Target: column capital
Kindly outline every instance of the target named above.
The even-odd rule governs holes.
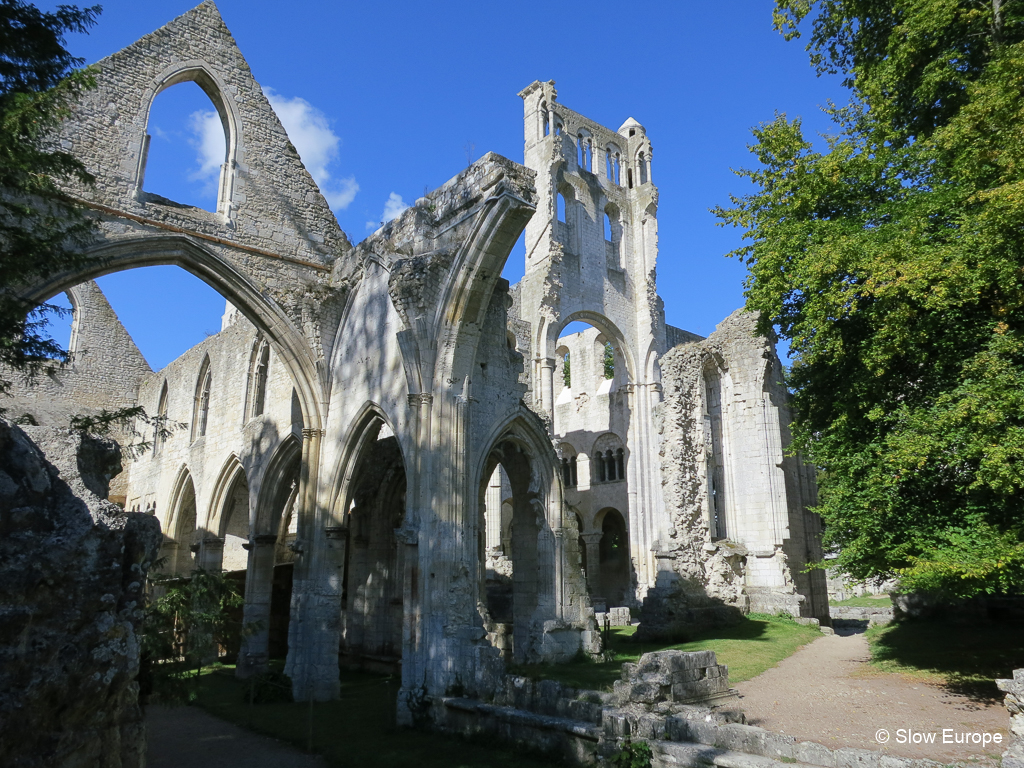
[[[325,435],[325,430],[316,428],[302,428],[302,434],[304,439],[310,439],[316,437],[321,438]]]
[[[432,393],[410,393],[408,396],[408,402],[411,407],[421,407],[426,405],[428,406],[432,404],[434,397]]]

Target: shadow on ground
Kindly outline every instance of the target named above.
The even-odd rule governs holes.
[[[1013,669],[1024,668],[1024,626],[1004,624],[960,625],[946,622],[916,621],[903,621],[868,630],[873,665],[881,670],[900,673],[926,673],[945,680],[942,687],[980,703],[997,703],[1003,696],[995,686],[994,679],[1012,677]]]

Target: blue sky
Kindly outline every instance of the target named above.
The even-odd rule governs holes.
[[[741,232],[718,227],[708,209],[748,189],[729,169],[750,165],[750,128],[782,112],[803,118],[808,135],[829,130],[819,106],[847,98],[836,77],[816,77],[801,41],[786,42],[771,26],[771,1],[741,0],[726,4],[686,2],[646,3],[436,3],[414,2],[335,3],[302,1],[220,0],[218,6],[254,74],[280,113],[292,139],[353,243],[429,189],[439,186],[489,150],[522,162],[522,103],[516,94],[533,80],[556,80],[560,103],[615,130],[630,115],[644,125],[653,143],[652,178],[660,188],[658,276],[669,323],[703,335],[743,302],[744,265],[723,255],[740,244]],[[224,302],[208,288],[176,268],[156,268],[111,275],[99,281],[152,366],[159,368],[218,328]],[[213,107],[193,83],[167,89],[154,104],[146,188],[176,200],[210,207],[216,176],[207,160],[217,152],[204,117]],[[122,48],[194,6],[190,0],[108,0],[93,32],[68,38],[69,49],[91,63]],[[521,276],[523,253],[516,248],[504,273],[513,282]]]

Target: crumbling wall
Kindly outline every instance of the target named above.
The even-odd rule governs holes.
[[[40,376],[29,386],[14,387],[13,396],[0,404],[7,409],[8,416],[22,423],[56,427],[68,427],[73,416],[98,414],[101,410],[113,411],[135,405],[140,382],[152,370],[95,281],[87,281],[67,291],[74,309],[73,329],[69,349],[72,356],[70,363],[49,376]],[[110,493],[113,500],[124,503],[127,485],[127,473],[113,480]],[[131,441],[131,436],[123,431],[112,436],[124,445]]]
[[[138,701],[139,630],[146,573],[160,544],[160,528],[155,518],[124,511],[106,499],[109,479],[120,471],[120,450],[115,442],[68,430],[45,428],[21,428],[0,419],[0,764],[14,768],[89,766],[123,768],[145,765],[145,733]]]
[[[664,400],[660,407],[659,426],[662,439],[662,490],[670,520],[669,536],[660,542],[657,584],[645,601],[641,635],[652,636],[676,633],[696,625],[720,622],[745,611],[783,612],[828,621],[824,573],[803,574],[806,563],[821,558],[819,520],[807,508],[814,500],[813,472],[797,457],[784,455],[789,436],[788,394],[781,380],[781,365],[770,340],[756,335],[756,316],[738,310],[723,321],[709,338],[677,346],[661,359]],[[721,465],[716,486],[710,479],[714,462]]]

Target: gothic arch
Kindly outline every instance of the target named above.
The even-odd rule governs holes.
[[[230,221],[234,208],[232,203],[235,170],[238,163],[239,149],[242,145],[242,121],[234,101],[225,97],[226,87],[207,62],[195,59],[183,62],[177,62],[165,69],[142,94],[145,118],[145,130],[138,138],[139,160],[134,179],[135,195],[141,198],[145,195],[143,188],[149,145],[148,130],[151,110],[156,97],[172,86],[187,82],[194,82],[208,96],[219,116],[224,130],[226,152],[218,192],[217,212],[225,222]]]
[[[79,268],[57,274],[25,291],[26,297],[37,302],[43,301],[80,283],[107,274],[145,266],[170,265],[181,267],[210,285],[243,313],[272,344],[277,357],[286,367],[298,394],[305,426],[315,429],[322,428],[322,387],[315,356],[307,341],[282,307],[233,266],[226,258],[184,235],[155,235],[106,242],[86,250],[87,260]]]
[[[248,480],[243,467],[236,453],[231,453],[222,466],[217,478],[211,498],[205,528],[220,538],[224,537],[224,529],[227,523],[224,512],[228,500],[228,494],[238,477],[239,473]]]
[[[293,478],[298,482],[301,459],[301,443],[293,435],[289,435],[279,444],[262,475],[251,526],[253,535],[277,535],[281,516],[291,491],[289,480]]]
[[[590,324],[603,334],[619,354],[626,366],[627,381],[636,381],[636,363],[633,353],[619,328],[604,315],[588,310],[579,310],[568,315],[556,323],[547,323],[538,336],[538,350],[542,352],[541,357],[553,357],[558,344],[558,338],[564,328],[572,322],[578,321]]]
[[[357,471],[359,461],[371,439],[376,439],[382,425],[390,430],[397,440],[402,460],[402,468],[408,478],[412,476],[407,457],[407,452],[404,448],[392,421],[378,404],[368,401],[363,405],[358,414],[352,421],[353,428],[348,432],[349,436],[337,462],[329,486],[332,494],[328,508],[333,510],[332,525],[343,526],[348,524],[347,518],[353,482]],[[375,422],[380,422],[375,429]]]

